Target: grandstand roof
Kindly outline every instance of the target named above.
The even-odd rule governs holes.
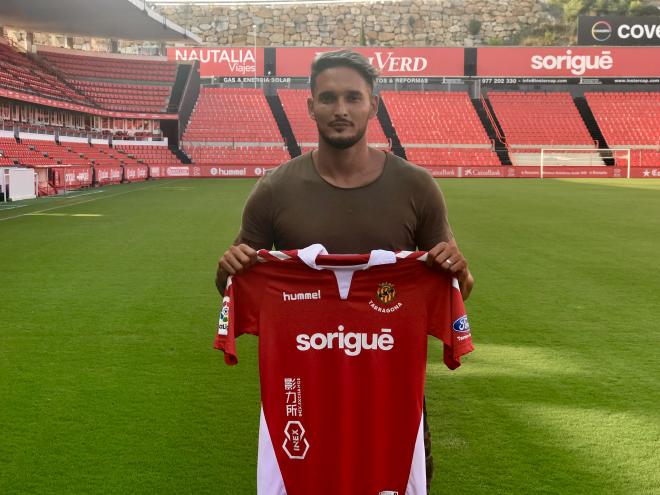
[[[3,0],[0,3],[0,25],[12,26],[30,31],[107,38],[113,38],[129,40],[181,41],[201,43],[201,38],[145,6],[145,2],[140,0]]]

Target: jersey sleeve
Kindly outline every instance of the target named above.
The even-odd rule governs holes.
[[[471,338],[471,331],[458,282],[455,278],[451,278],[451,283],[447,289],[446,277],[442,276],[444,290],[437,291],[430,301],[429,316],[429,333],[443,342],[444,362],[449,369],[457,369],[461,364],[461,357],[474,349]],[[441,299],[437,298],[438,293],[447,295]]]
[[[238,363],[236,348],[236,339],[243,334],[258,334],[260,304],[261,292],[264,286],[263,277],[259,277],[255,268],[244,274],[234,277],[230,276],[227,281],[227,285],[222,302],[214,345],[214,348],[224,352],[225,362],[229,365],[234,365]]]

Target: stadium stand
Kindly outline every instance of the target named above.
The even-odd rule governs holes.
[[[527,93],[491,92],[488,96],[497,117],[503,129],[508,143],[518,145],[525,145],[531,147],[548,144],[557,145],[575,145],[586,146],[594,144],[591,137],[578,112],[569,93]]]
[[[181,165],[180,161],[167,147],[161,146],[129,145],[125,145],[115,145],[114,149],[123,154],[128,160],[135,160],[142,163],[150,165]]]
[[[150,112],[165,112],[176,73],[176,63],[159,60],[132,59],[128,57],[115,58],[92,56],[83,54],[65,53],[42,48],[38,52],[41,57],[50,63],[79,91],[96,103],[99,107],[117,111]]]
[[[0,37],[0,86],[17,91],[31,93],[39,96],[83,104],[91,104],[83,95],[78,93],[55,75],[48,72],[25,54],[21,53],[11,46],[5,38]]]
[[[266,146],[239,146],[235,147],[209,146],[187,146],[186,151],[195,163],[201,164],[246,165],[275,165],[280,164],[289,160],[290,156],[287,150],[282,146],[278,147]]]
[[[203,87],[183,136],[183,148],[194,163],[217,164],[233,164],[256,163],[263,165],[276,165],[290,158],[284,147],[284,141],[263,92],[259,89],[245,88],[219,88]]]
[[[445,148],[422,148],[408,147],[406,150],[407,159],[416,164],[422,166],[463,166],[467,165],[472,166],[498,166],[501,164],[496,154],[489,148],[478,149],[453,147]]]
[[[263,93],[260,89],[243,88],[218,88],[202,87],[190,120],[182,139],[187,142],[230,143],[244,142],[259,143],[283,143],[282,138]]]
[[[12,138],[0,138],[0,153],[4,159],[13,160],[11,164],[33,167],[82,166],[99,165],[108,166],[137,165],[141,163],[147,163],[132,153],[123,150],[111,148],[106,144],[98,144],[90,145],[86,143],[68,142],[60,144],[56,143],[53,136],[53,140],[36,140],[26,139],[18,143]],[[165,150],[169,155],[173,156],[166,147]],[[154,146],[146,146],[145,148],[157,148]],[[179,163],[175,156],[175,163]],[[149,150],[143,153],[150,154]]]
[[[94,144],[92,147],[84,143],[67,143],[68,146],[75,152],[80,154],[90,162],[95,165],[107,166],[134,165],[139,164],[136,160],[128,157],[118,151],[111,148],[106,144]]]
[[[175,78],[176,68],[176,63],[158,60],[132,59],[127,56],[117,58],[103,57],[88,55],[83,52],[79,54],[48,50],[41,48],[38,53],[63,73],[72,78],[89,78],[142,81],[151,81],[172,84]]]
[[[593,92],[585,94],[587,101],[609,147],[614,148],[630,148],[630,166],[660,166],[660,93],[644,92]],[[628,157],[616,156],[616,165],[627,166]]]
[[[112,82],[75,80],[70,81],[76,88],[103,108],[120,111],[144,112],[165,112],[171,91],[171,86],[158,86],[143,84],[124,84]]]
[[[539,165],[541,148],[576,149],[597,148],[573,101],[571,94],[567,92],[553,92],[549,93],[537,92],[490,92],[487,97],[503,130],[513,165]],[[568,163],[572,165],[580,165],[575,160],[577,154],[568,152],[564,156],[557,152],[553,166]],[[591,165],[605,165],[597,153],[581,153],[578,158]]]
[[[74,152],[67,147],[58,144],[53,141],[33,140],[23,140],[22,144],[29,146],[51,159],[55,162],[53,166],[90,166],[90,161],[84,157]]]
[[[309,149],[317,148],[318,143],[318,132],[314,121],[310,119],[307,108],[307,99],[310,93],[308,89],[294,89],[278,88],[277,93],[290,124],[295,138],[300,147],[303,152]],[[367,132],[367,140],[370,145],[378,147],[386,147],[390,145],[377,118],[375,118],[369,121]]]
[[[7,163],[7,165],[13,165],[31,167],[56,166],[56,162],[33,145],[25,143],[17,143],[14,138],[0,138],[0,153],[2,157],[14,163]]]
[[[451,165],[490,166],[499,166],[500,162],[483,127],[467,93],[422,92],[406,91],[397,92],[383,91],[381,97],[386,106],[394,127],[409,160],[423,166]]]

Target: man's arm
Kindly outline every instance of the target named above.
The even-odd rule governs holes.
[[[220,259],[217,267],[215,283],[220,294],[223,295],[229,275],[236,275],[244,272],[257,262],[257,251],[245,244],[231,245]]]
[[[424,182],[419,195],[423,198],[420,210],[419,227],[417,233],[417,242],[420,249],[428,251],[428,265],[448,272],[457,278],[463,299],[467,301],[475,281],[469,270],[467,262],[459,249],[450,226],[444,197],[437,184],[429,175]]]
[[[257,262],[257,249],[271,249],[274,242],[272,219],[273,206],[268,174],[257,181],[246,203],[243,211],[240,231],[232,246],[227,249],[218,261],[215,280],[216,288],[223,295],[228,275],[235,275],[243,273]]]
[[[474,278],[469,270],[467,261],[458,248],[455,238],[445,242],[440,242],[428,251],[427,263],[431,266],[448,272],[455,276],[459,283],[461,293],[464,301],[468,299],[472,290],[474,283]]]

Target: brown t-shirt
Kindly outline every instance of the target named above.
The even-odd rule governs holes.
[[[439,242],[450,240],[453,236],[448,222],[445,204],[441,191],[427,171],[388,152],[381,175],[369,185],[350,189],[335,187],[323,179],[316,170],[309,152],[294,159],[269,172],[257,182],[244,208],[242,224],[237,243],[244,243],[255,249],[299,249],[315,243],[322,243],[330,253],[345,254],[366,253],[374,249],[399,250],[428,250]]]

